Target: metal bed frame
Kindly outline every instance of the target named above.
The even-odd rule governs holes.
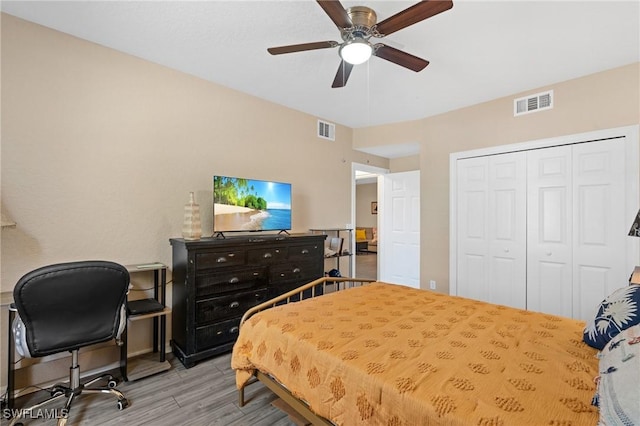
[[[349,288],[361,286],[376,281],[372,279],[364,279],[344,277],[323,277],[269,300],[246,311],[240,322],[240,328],[250,317],[259,312],[276,306],[282,302],[288,303],[299,300],[317,297],[327,293],[344,290]],[[334,425],[329,421],[319,416],[314,413],[305,402],[297,398],[283,385],[267,374],[256,370],[253,378],[238,390],[240,408],[246,404],[244,391],[246,386],[260,381],[294,410],[313,425]],[[317,291],[318,286],[322,286],[322,292]]]

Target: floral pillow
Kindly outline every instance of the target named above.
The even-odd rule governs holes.
[[[588,324],[583,333],[583,340],[589,345],[601,351],[610,340],[622,331],[632,326],[640,323],[640,285],[632,284],[617,290],[602,301],[600,305],[596,316],[594,320]]]

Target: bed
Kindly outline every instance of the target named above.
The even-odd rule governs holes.
[[[245,314],[231,358],[242,406],[245,386],[258,379],[265,383],[314,424],[357,425],[519,425],[597,425],[598,409],[591,404],[595,389],[594,379],[598,374],[597,350],[586,345],[582,340],[584,323],[571,319],[501,306],[398,285],[362,280],[324,278],[297,289],[308,293],[323,285],[322,296],[308,298],[294,303],[280,304],[295,296],[293,292],[259,306]],[[331,292],[328,283],[340,290]]]

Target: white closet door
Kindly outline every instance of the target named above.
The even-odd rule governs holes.
[[[625,248],[628,237],[628,220],[625,216],[625,153],[624,138],[573,145],[573,175],[574,189],[573,218],[574,264],[573,275],[574,287],[572,316],[577,319],[587,320],[594,317],[598,305],[605,297],[616,289],[626,284],[629,272],[626,268]]]
[[[521,152],[489,156],[489,213],[487,217],[489,224],[488,228],[489,240],[489,302],[525,309],[526,303],[526,153]]]
[[[458,214],[457,295],[525,309],[526,302],[526,156],[523,152],[460,160],[458,164]]]
[[[488,301],[489,297],[489,285],[488,262],[489,251],[488,220],[488,157],[483,157],[459,160],[457,167],[457,204],[458,208],[457,221],[457,295],[474,299]]]
[[[494,149],[476,150],[451,156],[452,201],[451,232],[451,294],[507,305],[584,320],[592,319],[598,304],[609,294],[628,283],[629,274],[638,263],[638,238],[626,236],[637,211],[638,199],[638,129],[634,126],[546,140],[524,146],[515,145],[500,152]],[[517,154],[504,151],[524,149]],[[524,191],[526,195],[524,203],[520,194]],[[523,269],[525,278],[519,279]]]
[[[527,309],[571,317],[572,313],[572,218],[572,176],[571,145],[527,151],[528,194],[527,214]]]

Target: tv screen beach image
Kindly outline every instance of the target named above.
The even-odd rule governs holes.
[[[213,182],[214,220],[214,232],[237,231],[291,230],[291,184],[278,182],[246,179],[223,176],[214,176]]]

